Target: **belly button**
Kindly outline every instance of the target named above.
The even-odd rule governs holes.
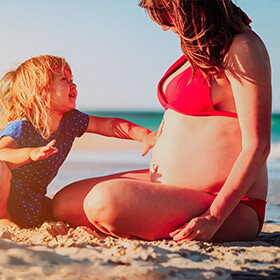
[[[159,165],[155,164],[154,163],[151,167],[150,172],[152,173],[156,173],[158,170]]]

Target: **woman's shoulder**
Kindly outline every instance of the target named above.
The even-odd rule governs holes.
[[[248,52],[262,51],[266,51],[266,48],[264,43],[260,37],[252,30],[248,28],[245,32],[238,34],[235,35],[229,50],[229,53],[234,52],[239,52],[243,53]]]
[[[240,34],[235,35],[231,45],[228,52],[225,57],[224,63],[227,70],[237,72],[235,71],[246,73],[253,73],[258,70],[266,70],[270,73],[270,65],[269,56],[266,48],[264,42],[253,30],[249,29],[244,32]]]

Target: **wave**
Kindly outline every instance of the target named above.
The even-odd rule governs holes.
[[[103,151],[105,150],[97,151],[81,151],[75,150],[70,153],[66,161],[72,161],[95,162],[107,162],[116,163],[120,162],[129,163],[133,162],[134,163],[142,163],[149,164],[150,152],[146,157],[141,157],[141,150],[129,150]],[[268,158],[268,162],[280,162],[280,142],[274,142],[271,147],[271,151]]]

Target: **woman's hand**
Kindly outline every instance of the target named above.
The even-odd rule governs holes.
[[[220,227],[222,223],[214,217],[210,215],[209,210],[202,215],[198,217],[195,217],[178,229],[170,233],[170,235],[173,239],[175,241],[180,245],[188,241],[196,240],[203,241],[210,241],[213,237],[214,235]]]
[[[145,156],[151,148],[153,148],[156,143],[158,137],[157,134],[159,133],[155,132],[151,132],[149,133],[144,136],[142,141],[144,146],[143,149],[142,157],[143,156]]]
[[[36,161],[44,159],[54,154],[59,150],[55,147],[54,146],[56,142],[56,140],[52,140],[52,141],[47,144],[47,145],[42,147],[32,148],[30,154],[30,158],[32,161]]]

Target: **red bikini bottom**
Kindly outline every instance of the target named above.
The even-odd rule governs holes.
[[[250,207],[255,211],[258,216],[259,220],[259,228],[258,235],[261,231],[263,226],[265,215],[266,201],[261,199],[254,198],[250,198],[246,196],[241,199],[240,203],[244,204]]]
[[[257,236],[258,236],[262,229],[264,223],[265,213],[266,203],[268,203],[264,200],[256,198],[250,198],[246,196],[244,196],[239,202],[250,207],[255,211],[258,217],[259,221],[259,228]],[[210,195],[216,196],[216,194],[209,193],[212,194]]]

